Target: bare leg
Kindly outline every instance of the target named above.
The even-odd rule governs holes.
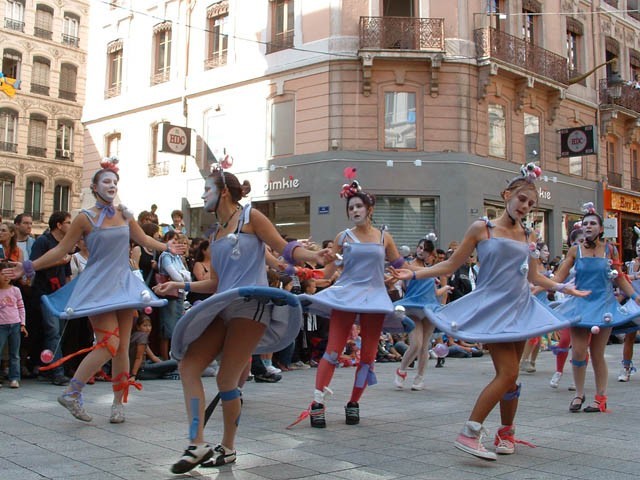
[[[599,334],[591,336],[590,347],[590,355],[595,377],[596,391],[597,395],[606,396],[608,383],[608,369],[606,361],[604,357],[605,348],[611,332],[611,328],[602,328],[599,333]]]
[[[572,368],[576,390],[576,397],[583,397],[586,373],[586,366],[587,352],[590,336],[590,331],[586,328],[571,328],[572,362]],[[602,333],[600,335],[604,336]]]

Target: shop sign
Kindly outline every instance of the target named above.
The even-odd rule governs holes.
[[[547,200],[551,200],[551,192],[548,190],[544,189],[541,187],[539,187],[538,190],[538,195],[540,199]]]
[[[628,195],[624,195],[616,192],[611,192],[611,204],[610,209],[633,213],[640,214],[640,198]]]
[[[168,123],[164,123],[163,126],[162,147],[161,151],[163,152],[184,155],[190,155],[191,128],[172,125]]]
[[[282,179],[270,181],[264,185],[264,192],[272,191],[283,190],[295,189],[299,188],[301,183],[299,179],[290,176],[288,177],[282,177]]]
[[[617,232],[618,221],[617,218],[605,218],[603,222],[604,230],[604,235],[603,233],[604,238],[616,239],[618,235]]]
[[[584,126],[560,130],[560,139],[561,157],[570,157],[595,154],[596,150],[596,144],[595,129],[593,125]]]

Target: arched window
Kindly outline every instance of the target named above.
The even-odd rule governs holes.
[[[22,54],[18,51],[11,49],[4,49],[3,54],[2,67],[2,71],[4,75],[10,78],[18,79],[20,78],[21,70]]]
[[[30,116],[28,137],[27,154],[42,157],[46,157],[47,131],[47,118],[43,115],[34,113]]]
[[[70,211],[70,201],[71,187],[69,183],[65,182],[56,182],[54,190],[54,194],[53,211],[63,211],[67,212]]]
[[[69,120],[59,120],[56,137],[56,159],[69,160],[73,161],[74,155],[73,151],[74,149],[74,128],[73,121]]]
[[[68,12],[64,12],[63,25],[62,39],[62,43],[68,45],[75,47],[79,47],[79,29],[80,17],[73,13]]]
[[[5,28],[21,32],[24,32],[24,27],[25,25],[24,20],[25,0],[7,0],[5,7],[5,22],[4,24]]]
[[[38,4],[36,7],[36,14],[34,30],[34,34],[36,37],[43,38],[48,40],[52,40],[53,20],[53,16],[54,12],[52,8],[46,5]]]
[[[25,195],[25,212],[32,216],[33,220],[40,221],[42,220],[42,206],[43,184],[42,179],[32,177],[27,179]]]
[[[0,108],[0,151],[17,153],[17,142],[18,120],[18,112],[8,108]]]
[[[13,204],[13,200],[15,181],[15,177],[12,175],[4,172],[0,172],[0,213],[3,218],[12,218],[14,215]]]
[[[59,92],[59,98],[72,101],[76,101],[77,77],[77,66],[70,64],[64,62],[61,66]]]
[[[151,85],[167,82],[170,76],[171,60],[172,28],[171,22],[164,22],[154,27],[154,49],[155,53],[153,73],[151,79]]]
[[[31,81],[31,93],[34,93],[49,96],[50,61],[46,57],[36,56],[33,59],[33,65]]]

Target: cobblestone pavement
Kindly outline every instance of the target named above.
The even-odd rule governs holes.
[[[558,390],[550,389],[548,382],[554,370],[555,358],[549,351],[540,353],[536,374],[522,374],[523,389],[517,421],[518,436],[537,445],[537,449],[518,445],[516,455],[502,456],[495,462],[483,462],[453,448],[453,441],[466,418],[479,391],[492,378],[491,358],[447,359],[445,368],[434,369],[430,360],[425,391],[396,390],[392,383],[396,364],[377,364],[378,385],[368,388],[361,401],[361,425],[345,426],[343,406],[348,400],[354,373],[352,368],[337,369],[332,386],[335,394],[328,403],[327,430],[311,429],[306,421],[291,430],[284,429],[311,401],[315,369],[286,372],[280,384],[248,383],[244,389],[244,405],[237,442],[238,458],[235,464],[218,469],[198,469],[184,476],[170,475],[169,468],[186,446],[187,428],[179,380],[146,381],[142,392],[132,390],[126,409],[126,424],[112,425],[108,421],[111,398],[110,384],[98,383],[86,389],[86,408],[95,418],[89,425],[75,420],[55,400],[61,388],[27,379],[19,389],[0,388],[0,479],[128,480],[183,478],[252,480],[265,479],[448,479],[545,479],[634,480],[640,477],[637,447],[640,437],[640,376],[625,384],[617,381],[621,355],[620,345],[608,346],[610,414],[569,413],[568,406],[574,394],[566,389],[571,382],[569,363]],[[221,411],[216,411],[205,433],[212,444],[220,439]],[[492,436],[499,425],[498,413],[494,411],[485,423]],[[216,391],[215,378],[204,378],[209,399]],[[593,375],[589,367],[587,382],[587,399],[594,395]],[[415,373],[409,372],[409,384]]]

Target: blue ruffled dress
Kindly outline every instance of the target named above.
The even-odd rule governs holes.
[[[492,224],[487,221],[488,238],[478,243],[477,248],[480,265],[476,289],[455,301],[442,307],[425,308],[426,316],[441,330],[453,337],[472,342],[495,343],[521,341],[569,326],[570,321],[558,315],[532,295],[527,277],[528,273],[529,251],[527,243],[511,239],[492,236]]]
[[[435,308],[441,305],[435,293],[435,279],[431,278],[424,279],[410,280],[403,298],[393,303],[396,306],[402,306],[406,309],[406,314],[412,318],[422,320],[426,318],[424,307]]]
[[[589,328],[596,326],[601,328],[614,327],[614,329],[630,327],[632,322],[640,321],[640,309],[620,305],[615,296],[613,284],[610,274],[612,261],[608,258],[609,254],[609,247],[607,243],[604,257],[583,257],[580,244],[577,248],[575,264],[575,279],[576,287],[581,290],[591,290],[591,294],[585,297],[569,297],[557,306],[556,311],[567,318],[573,319],[572,327],[580,327]]]
[[[332,310],[359,313],[375,313],[387,315],[382,328],[387,331],[403,331],[402,320],[404,316],[398,317],[393,314],[394,308],[384,283],[385,256],[384,237],[384,231],[381,231],[380,243],[362,243],[351,230],[345,230],[339,239],[343,254],[343,271],[335,284],[313,295],[303,294],[299,296],[302,303],[309,312],[329,318]]]
[[[92,231],[84,238],[90,254],[85,270],[72,281],[52,294],[42,297],[42,303],[53,315],[62,319],[71,319],[98,315],[108,312],[126,309],[142,309],[148,306],[161,307],[167,304],[166,300],[158,298],[131,270],[129,263],[130,236],[129,225],[106,227],[98,226],[94,221],[94,213],[88,210],[82,210],[81,214],[85,214],[93,226]]]
[[[302,321],[302,310],[298,297],[280,289],[268,287],[265,258],[265,244],[255,235],[241,232],[242,227],[249,223],[251,208],[249,203],[242,210],[235,233],[220,238],[211,242],[211,265],[219,280],[217,293],[189,309],[178,322],[173,332],[171,355],[178,360],[182,359],[191,343],[197,340],[221,311],[235,302],[241,304],[248,298],[260,298],[264,303],[264,311],[261,323],[266,324],[267,328],[254,353],[269,353],[281,350],[291,344],[301,329]]]

